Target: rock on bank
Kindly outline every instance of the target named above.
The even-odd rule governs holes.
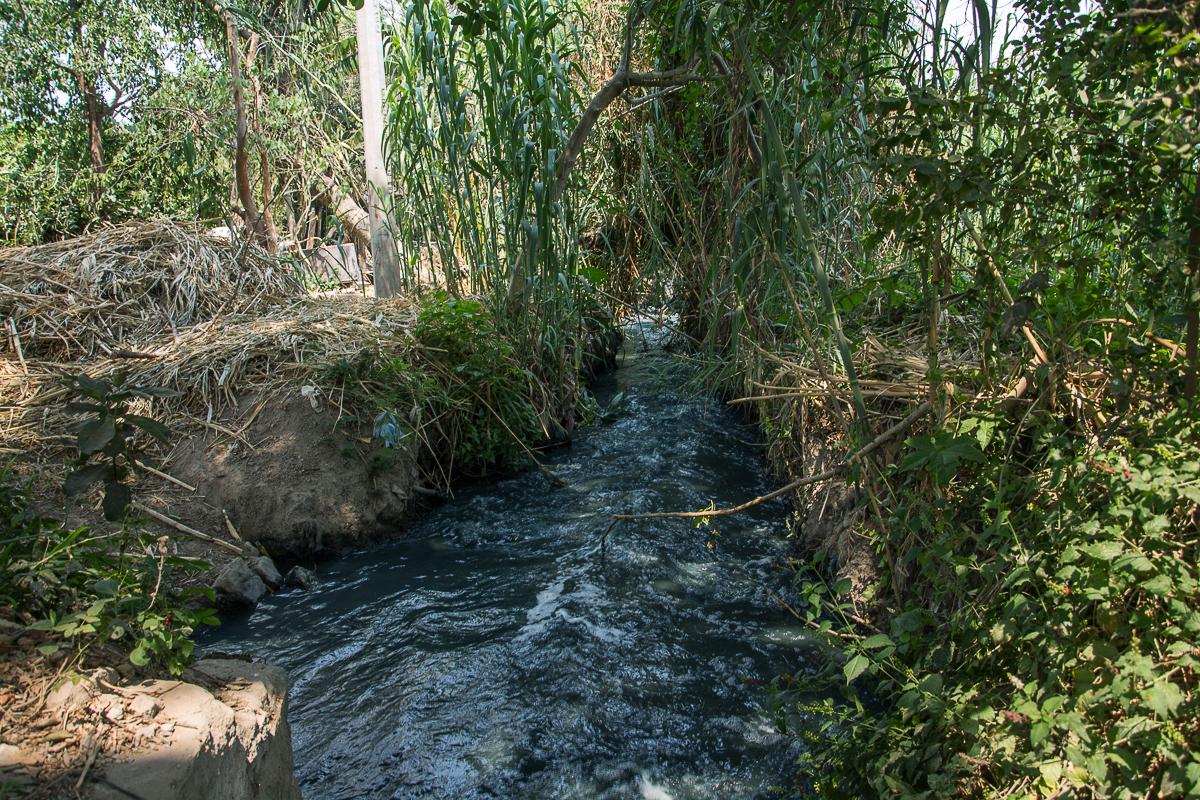
[[[292,775],[292,747],[286,716],[287,678],[277,667],[234,660],[208,659],[199,661],[186,673],[187,681],[157,680],[122,688],[119,693],[76,688],[72,695],[82,694],[89,707],[106,706],[102,716],[140,732],[143,746],[123,751],[116,760],[97,765],[98,770],[83,796],[96,800],[127,800],[131,797],[158,800],[298,800],[301,795]]]

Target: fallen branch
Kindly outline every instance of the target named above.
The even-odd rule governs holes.
[[[191,492],[195,492],[196,488],[168,474],[146,464],[139,460],[135,460],[135,465],[139,468],[164,480]]]
[[[83,786],[92,767],[93,766],[100,751],[100,743],[101,741],[97,735],[98,729],[88,733],[84,746],[88,753],[84,766],[73,788],[77,794]]]
[[[178,531],[198,539],[224,548],[240,556],[245,555],[243,549],[231,543],[198,531],[168,516],[135,501],[134,506],[154,519]]]
[[[240,535],[236,528],[233,524],[226,510],[222,509],[223,518],[228,532],[234,540],[245,543],[244,540]]]
[[[832,479],[891,439],[905,431],[932,409],[932,403],[926,400],[902,420],[886,430],[865,446],[849,456],[839,464],[821,473],[796,480],[770,493],[730,508],[693,511],[656,512],[641,514],[612,514],[614,522],[622,520],[672,518],[706,518],[733,515],[770,501],[802,487]],[[605,539],[612,526],[604,534]]]

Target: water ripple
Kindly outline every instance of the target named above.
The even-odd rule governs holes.
[[[796,746],[776,734],[763,713],[762,684],[812,653],[805,635],[770,599],[786,580],[773,566],[782,555],[783,505],[765,505],[743,516],[720,519],[716,536],[676,519],[621,524],[599,547],[610,514],[735,504],[769,489],[749,430],[715,404],[681,395],[664,355],[633,355],[598,391],[603,403],[621,390],[626,398],[624,415],[579,437],[572,446],[549,455],[549,466],[570,484],[552,492],[536,471],[471,489],[417,521],[405,539],[353,553],[320,569],[321,585],[312,592],[275,594],[250,614],[230,622],[204,643],[211,649],[243,649],[287,668],[292,678],[291,712],[297,774],[306,798],[638,798],[656,800],[774,797],[772,786],[786,783]]]

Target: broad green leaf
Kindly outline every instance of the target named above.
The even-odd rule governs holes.
[[[149,661],[149,657],[144,643],[140,643],[129,653],[129,659],[131,663],[138,667],[145,666]]]
[[[1183,693],[1176,684],[1168,681],[1163,681],[1149,687],[1142,692],[1142,697],[1149,707],[1162,719],[1168,719],[1174,716],[1174,712],[1184,700]]]
[[[107,415],[101,418],[89,421],[79,428],[77,439],[77,447],[82,454],[91,454],[102,450],[115,436],[115,422],[112,417]]]
[[[66,478],[64,482],[64,493],[69,497],[83,493],[96,482],[112,478],[112,466],[108,464],[92,464],[73,471]]]
[[[862,646],[867,649],[881,649],[895,646],[892,640],[887,636],[883,634],[876,634],[869,637],[862,642]]]
[[[847,684],[851,683],[863,673],[869,666],[869,660],[865,655],[859,654],[849,659],[845,665],[843,670]]]
[[[105,519],[109,521],[118,521],[124,518],[132,499],[129,487],[122,483],[110,482],[105,484],[105,491],[102,503],[102,508]]]

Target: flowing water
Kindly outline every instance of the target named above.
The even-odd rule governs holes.
[[[644,340],[653,331],[633,328],[620,367],[595,387],[602,404],[623,392],[622,411],[578,435],[572,446],[546,455],[546,464],[569,485],[552,490],[537,471],[469,488],[419,519],[401,540],[364,549],[321,567],[315,591],[277,593],[242,618],[229,621],[205,643],[210,650],[244,650],[287,669],[291,679],[290,711],[297,775],[306,800],[334,798],[644,798],[648,800],[775,797],[788,778],[796,747],[775,732],[764,712],[766,682],[816,656],[772,597],[788,580],[775,566],[783,554],[784,505],[767,504],[741,515],[715,520],[716,532],[678,520],[633,521],[617,526],[601,547],[610,514],[733,505],[770,489],[753,432],[722,407],[682,392],[678,365]]]

